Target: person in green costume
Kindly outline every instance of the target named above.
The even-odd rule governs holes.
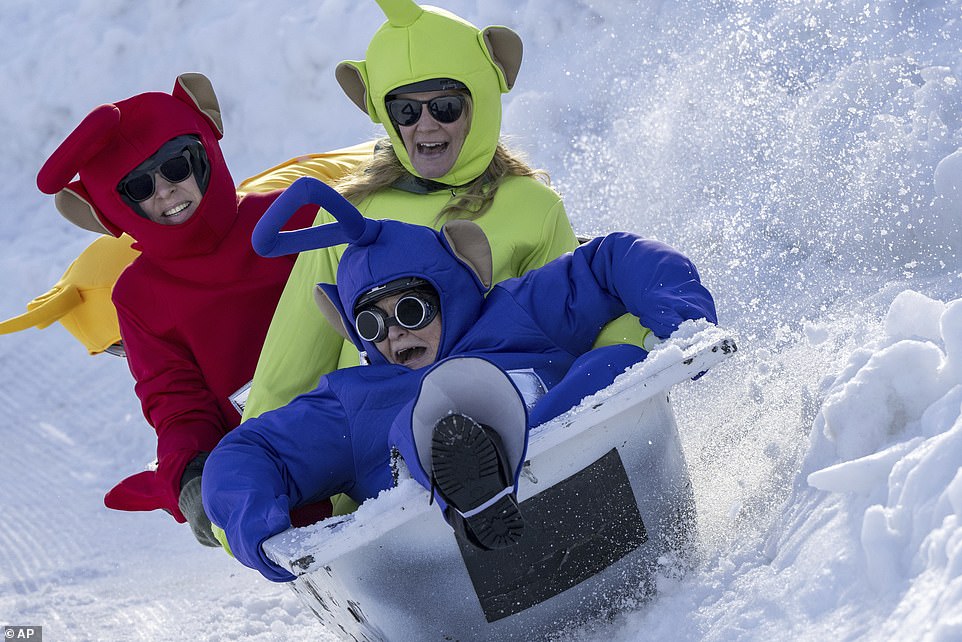
[[[335,76],[349,98],[388,133],[369,160],[335,186],[368,218],[389,218],[438,228],[449,219],[474,219],[491,241],[495,282],[524,274],[577,247],[578,243],[559,195],[540,179],[545,173],[533,169],[501,143],[502,94],[512,89],[522,60],[522,41],[516,33],[501,25],[480,29],[446,10],[419,5],[411,0],[376,0],[388,18],[371,39],[364,60],[341,62]],[[277,308],[258,363],[244,413],[244,420],[281,406],[314,387],[321,376],[337,368],[358,364],[358,354],[322,317],[313,301],[314,284],[334,281],[343,246],[301,253]],[[600,336],[597,346],[631,342],[641,346],[649,332],[631,317],[613,321]],[[332,222],[330,216],[322,210],[314,225]]]

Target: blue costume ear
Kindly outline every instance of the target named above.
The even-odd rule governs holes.
[[[323,182],[311,177],[302,177],[296,181],[281,194],[267,210],[256,225],[252,235],[252,246],[260,256],[273,257],[348,243],[356,245],[367,245],[377,237],[380,226],[379,221],[367,219],[348,201],[335,190]],[[320,206],[332,215],[338,222],[292,231],[280,230],[301,207],[312,204]]]
[[[347,314],[338,292],[336,284],[317,283],[315,293],[315,302],[322,313],[331,325],[343,336],[356,345],[360,351],[365,349],[351,321],[352,316]]]

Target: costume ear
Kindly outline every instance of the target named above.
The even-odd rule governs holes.
[[[502,94],[510,91],[516,81],[521,65],[523,54],[523,44],[519,35],[508,27],[492,26],[484,29],[480,35],[482,43],[488,56],[499,72],[499,79],[501,83]]]
[[[89,196],[80,181],[75,181],[55,194],[55,206],[64,218],[81,228],[97,233],[116,237],[120,236],[120,229],[110,229],[100,217]]]
[[[487,290],[492,284],[493,265],[490,245],[486,236],[479,226],[475,222],[464,220],[454,220],[445,224],[441,231],[455,256],[473,270],[476,275]]]
[[[217,140],[222,138],[224,131],[221,112],[217,98],[210,81],[207,77],[200,73],[192,72],[179,75],[176,80],[172,95],[196,108],[200,113],[204,115],[214,128]]]
[[[315,285],[314,294],[315,303],[325,318],[338,333],[347,340],[353,341],[353,337],[348,332],[344,324],[344,320],[340,313],[338,306],[332,300],[321,284]]]
[[[367,90],[367,82],[366,65],[364,61],[343,61],[337,65],[335,72],[336,80],[350,100],[363,111],[375,118],[375,112]]]

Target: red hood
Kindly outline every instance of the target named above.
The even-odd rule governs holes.
[[[64,183],[78,173],[80,179],[66,186],[88,197],[102,224],[115,235],[125,231],[137,241],[135,247],[152,258],[181,258],[209,253],[218,246],[238,217],[235,188],[218,143],[220,134],[194,105],[180,98],[176,95],[154,92],[141,94],[111,105],[103,105],[95,109],[54,153],[41,171],[40,181],[59,190],[56,180]],[[197,211],[187,222],[174,226],[164,226],[139,215],[121,199],[116,187],[122,178],[157,151],[166,141],[181,135],[196,135],[204,145],[211,169],[209,183]]]

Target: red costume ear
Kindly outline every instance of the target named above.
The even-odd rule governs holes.
[[[61,144],[46,161],[38,173],[37,180],[38,189],[47,194],[54,194],[65,188],[87,162],[99,153],[111,140],[120,122],[120,111],[115,105],[106,104],[95,108]]]
[[[216,139],[220,140],[223,135],[223,123],[219,104],[209,79],[201,73],[184,73],[177,77],[172,95],[176,98],[184,102],[203,115],[208,122],[213,128]]]
[[[98,233],[118,237],[122,234],[122,230],[104,217],[100,215],[85,187],[81,181],[73,181],[55,195],[55,206],[64,218],[81,228]]]

